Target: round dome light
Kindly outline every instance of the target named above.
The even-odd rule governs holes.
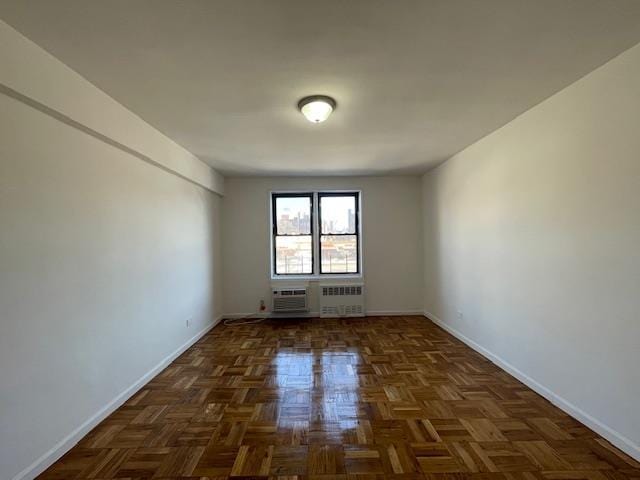
[[[300,100],[298,104],[298,108],[305,117],[312,123],[320,123],[326,120],[336,107],[336,101],[330,97],[322,95],[315,95],[306,97]]]

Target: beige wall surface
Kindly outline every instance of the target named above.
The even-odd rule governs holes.
[[[169,355],[208,325],[221,313],[220,216],[221,199],[217,195],[137,159],[6,96],[0,95],[0,360],[0,478],[10,479],[37,459]]]
[[[132,394],[145,378],[214,323],[222,311],[221,261],[221,198],[213,191],[222,191],[223,177],[0,21],[0,265],[0,479],[32,478],[76,442],[102,415]]]
[[[418,312],[422,310],[422,243],[420,200],[420,177],[347,177],[301,178],[291,177],[227,178],[225,184],[223,234],[225,294],[225,313],[242,314],[256,312],[261,298],[270,304],[270,192],[281,190],[362,190],[362,226],[363,268],[366,293],[365,303],[368,313],[401,312]],[[311,310],[317,312],[316,282],[312,282]]]
[[[425,310],[555,395],[556,400],[631,454],[640,458],[640,195],[640,94],[640,46],[635,47],[460,153],[423,177],[425,258]]]

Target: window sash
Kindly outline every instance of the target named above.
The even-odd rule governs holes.
[[[319,228],[319,235],[358,235],[358,193],[356,192],[322,192],[318,194]],[[322,200],[328,198],[349,198],[349,197],[353,198],[354,222],[353,230],[341,233],[339,232],[324,231],[324,222],[322,216]]]
[[[272,224],[273,234],[276,236],[306,236],[310,235],[313,236],[314,230],[314,207],[313,209],[314,202],[312,193],[274,193],[272,196]],[[278,230],[277,201],[280,198],[309,198],[310,229],[309,233],[299,233],[295,234],[287,233],[279,233]]]
[[[318,267],[319,275],[353,275],[360,274],[361,267],[360,258],[360,196],[359,192],[348,192],[318,192],[317,196],[318,212],[318,221],[319,227],[318,244],[320,261]],[[329,236],[355,236],[356,240],[356,270],[347,272],[329,272],[323,271],[322,252],[322,238]],[[354,233],[326,233],[322,231],[322,198],[329,197],[354,197],[355,216]]]
[[[314,241],[312,235],[280,235],[275,237],[275,265],[276,271],[279,267],[285,271],[277,272],[278,275],[312,275],[314,267],[313,264],[313,245]],[[295,252],[294,255],[286,255],[290,252]],[[277,250],[279,246],[282,250]]]
[[[358,251],[359,247],[358,236],[355,234],[345,234],[339,235],[328,234],[320,236],[320,273],[327,275],[354,275],[359,273],[359,253]],[[345,256],[344,260],[334,260],[332,263],[329,259],[329,265],[336,265],[339,269],[339,266],[344,265],[345,269],[344,271],[333,270],[324,271],[325,261],[323,242],[329,238],[338,237],[336,238],[351,237],[355,239],[355,262],[353,262],[353,257],[349,262],[349,257]],[[354,270],[348,269],[351,264],[356,265]]]
[[[315,270],[315,234],[314,229],[315,225],[314,210],[314,197],[313,193],[272,193],[272,238],[273,274],[279,276],[290,276],[313,275]],[[277,251],[276,249],[278,237],[310,237],[311,241],[311,272],[297,273],[278,273]],[[309,198],[310,233],[287,234],[278,232],[277,201],[280,198]]]

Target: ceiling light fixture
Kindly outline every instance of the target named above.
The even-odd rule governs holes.
[[[320,123],[326,120],[336,107],[336,102],[332,97],[321,95],[313,95],[301,99],[298,103],[298,108],[305,117],[312,123]]]

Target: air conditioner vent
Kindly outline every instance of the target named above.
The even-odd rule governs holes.
[[[364,316],[364,285],[330,285],[322,286],[320,290],[320,317],[343,317]]]
[[[295,290],[280,290],[280,295],[285,296],[301,295],[305,295],[306,294],[306,290],[302,289],[297,289]]]

